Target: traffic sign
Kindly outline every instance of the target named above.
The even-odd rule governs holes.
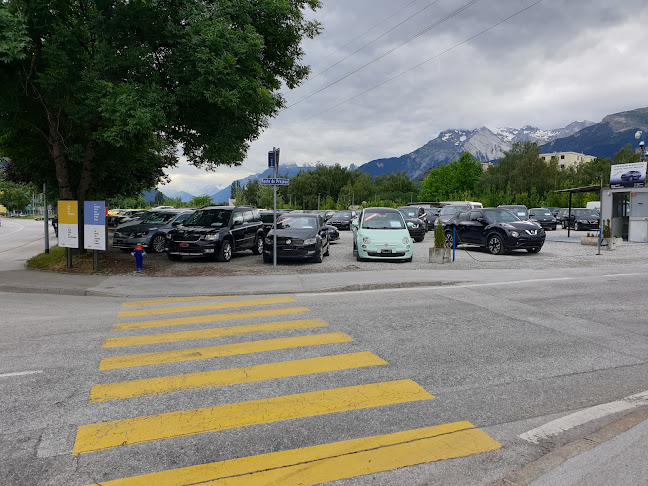
[[[273,151],[269,151],[268,154],[268,168],[275,168],[276,164],[275,163],[275,152]]]
[[[263,178],[259,181],[261,185],[278,185],[285,186],[289,185],[290,179],[282,178]]]

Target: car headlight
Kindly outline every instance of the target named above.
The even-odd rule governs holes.
[[[145,231],[137,232],[132,235],[134,237],[141,237],[146,235],[150,233],[149,232],[148,230]]]
[[[201,238],[206,241],[211,241],[218,240],[220,236],[220,233],[209,233],[211,234],[206,234]]]
[[[309,238],[305,240],[304,241],[304,245],[315,245],[317,241],[317,239],[315,238]]]
[[[405,245],[409,244],[410,240],[408,237],[403,237],[402,242]]]
[[[115,232],[114,234],[114,238],[115,237],[119,238],[123,236],[122,235],[120,232]]]
[[[364,244],[369,244],[371,243],[371,239],[370,238],[365,236],[364,238],[363,236],[363,240],[362,240]]]
[[[512,230],[511,235],[513,238],[517,238],[519,237],[519,233],[517,231],[513,231]]]

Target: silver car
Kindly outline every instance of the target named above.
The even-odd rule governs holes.
[[[132,222],[121,225],[116,228],[113,238],[113,248],[118,248],[125,252],[132,251],[137,244],[141,245],[148,251],[154,253],[161,253],[165,251],[166,236],[168,232],[189,218],[195,211],[195,209],[167,209],[152,211],[146,214],[136,223]]]

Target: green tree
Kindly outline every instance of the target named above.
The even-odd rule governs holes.
[[[470,200],[474,198],[474,194],[477,183],[484,174],[481,164],[469,152],[464,152],[457,161],[454,161],[447,165],[443,165],[432,170],[422,182],[420,200],[425,201],[464,200]]]
[[[164,197],[165,198],[163,193],[159,191],[156,191],[154,199],[154,202],[156,206],[162,205],[164,201]]]
[[[102,198],[119,195],[131,196],[155,185],[164,178],[164,169],[177,163],[177,145],[181,147],[190,164],[212,170],[221,164],[238,165],[245,157],[250,141],[256,138],[285,102],[279,91],[283,83],[292,89],[306,78],[309,68],[301,63],[303,56],[301,41],[319,34],[319,23],[306,19],[303,11],[320,7],[319,0],[240,1],[236,0],[162,0],[155,2],[111,2],[68,0],[3,0],[0,4],[0,85],[0,153],[9,159],[15,173],[39,184],[56,182],[62,199]]]
[[[201,208],[207,206],[209,206],[213,204],[211,196],[205,195],[201,195],[199,196],[193,196],[189,202],[189,206],[195,208]]]
[[[7,210],[12,211],[22,211],[26,209],[27,205],[31,203],[31,197],[33,192],[35,192],[33,185],[18,184],[0,179],[0,203],[6,206]]]
[[[172,197],[167,197],[163,202],[164,206],[165,205],[173,206],[175,208],[179,208],[183,207],[183,202],[181,198],[180,197],[170,198]]]

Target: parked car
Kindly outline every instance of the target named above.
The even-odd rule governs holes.
[[[529,220],[536,222],[544,229],[555,230],[557,229],[557,220],[552,214],[550,210],[545,208],[533,208],[529,210]]]
[[[561,208],[557,213],[555,217],[556,217],[558,223],[560,223],[563,228],[566,228],[567,223],[566,222],[568,218],[569,212],[569,208]]]
[[[351,229],[351,222],[357,215],[356,211],[348,210],[343,210],[335,213],[330,217],[327,223],[334,226],[339,230],[347,230]]]
[[[415,242],[420,242],[424,240],[425,235],[426,231],[425,224],[422,220],[416,217],[410,217],[409,215],[415,213],[412,211],[406,212],[399,208],[399,210],[403,216],[409,233],[412,238]]]
[[[522,205],[499,205],[498,208],[503,208],[508,210],[512,212],[521,220],[529,220],[529,213],[526,206]]]
[[[472,209],[467,205],[447,205],[442,207],[439,213],[438,217],[441,221],[443,225],[451,219],[458,213],[462,211],[466,211]]]
[[[169,232],[167,239],[167,255],[169,259],[177,261],[186,256],[200,256],[225,262],[230,262],[233,252],[251,249],[254,254],[258,255],[263,253],[264,232],[259,210],[249,206],[212,206],[199,209],[179,227]]]
[[[260,216],[263,223],[263,228],[265,235],[273,228],[274,224],[274,210],[259,210]],[[281,210],[277,209],[277,219],[281,218],[284,214],[288,214],[285,210]]]
[[[642,173],[639,171],[635,170],[631,170],[631,171],[626,172],[621,175],[621,180],[625,182],[634,181],[640,181],[642,177]]]
[[[502,254],[509,250],[524,249],[531,253],[536,253],[540,251],[545,241],[545,232],[540,225],[534,222],[521,220],[509,210],[502,208],[484,208],[459,213],[456,217],[449,221],[444,227],[446,246],[453,247],[453,230],[456,231],[457,244],[476,245],[486,249],[493,254]]]
[[[317,263],[321,263],[324,256],[329,256],[329,235],[321,216],[313,213],[300,213],[294,212],[283,216],[277,220],[276,229],[271,229],[265,238],[265,243],[263,253],[263,262],[268,263],[273,262],[274,236],[276,231],[277,246],[276,250],[277,260],[311,260]]]
[[[428,230],[434,231],[436,224],[437,219],[439,215],[441,208],[424,208],[425,215],[428,227]]]
[[[329,235],[329,242],[331,242],[339,240],[340,236],[340,234],[337,228],[336,227],[325,223],[324,226],[327,230]]]
[[[359,262],[368,259],[375,260],[395,260],[412,261],[413,245],[402,213],[396,209],[388,208],[364,208],[360,214],[358,219],[353,226],[353,250]]]
[[[409,218],[414,218],[419,220],[426,233],[428,230],[427,218],[425,213],[424,208],[416,206],[403,206],[396,208],[404,214],[406,219]]]
[[[595,209],[577,208],[572,208],[571,218],[565,223],[569,226],[568,227],[576,231],[587,230],[597,230],[599,227],[599,221],[600,215]]]
[[[125,252],[129,251],[133,251],[136,245],[141,245],[150,252],[155,253],[160,253],[165,251],[166,241],[167,235],[170,231],[183,222],[193,214],[195,210],[191,209],[166,209],[168,210],[150,211],[134,224],[128,223],[117,227],[113,236],[113,248],[118,248]]]
[[[141,219],[142,215],[148,213],[148,210],[142,209],[138,209],[134,210],[128,210],[118,214],[112,215],[108,215],[106,218],[106,223],[108,227],[115,227],[121,225],[125,223],[132,222],[136,220]]]

